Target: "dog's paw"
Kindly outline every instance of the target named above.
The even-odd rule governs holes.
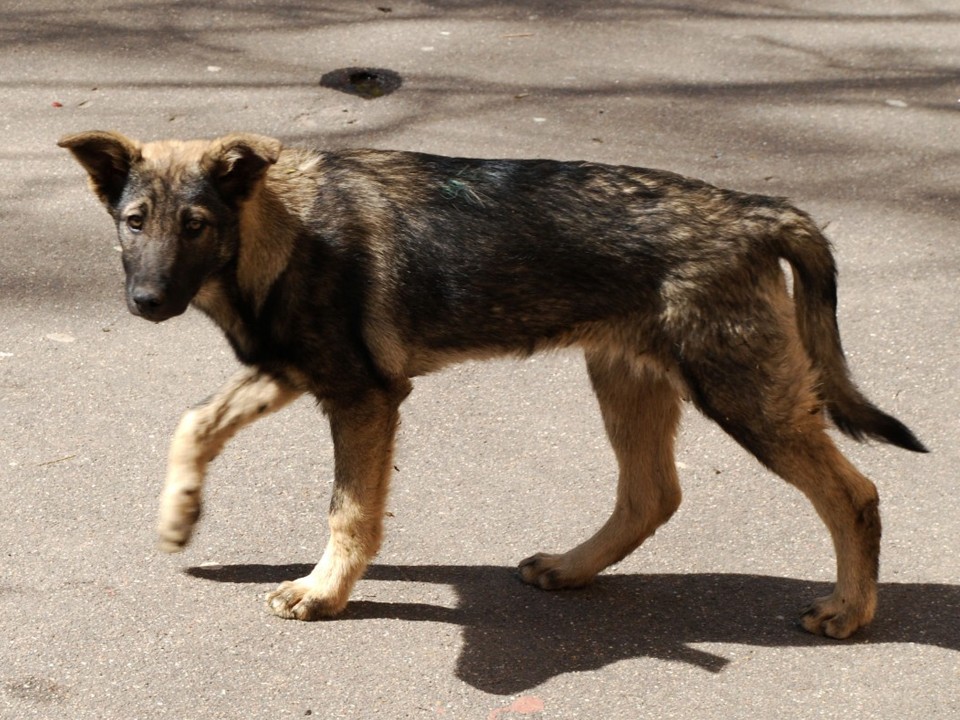
[[[873,611],[844,601],[833,594],[816,600],[803,612],[799,621],[800,626],[807,631],[814,634],[839,639],[844,639],[849,637],[872,620]]]
[[[180,492],[172,497],[166,497],[162,498],[157,530],[159,537],[159,547],[162,551],[171,553],[180,551],[187,545],[190,539],[195,525],[200,516],[201,506],[198,492]]]
[[[566,555],[557,554],[538,553],[523,560],[518,567],[519,576],[524,582],[546,590],[577,588],[588,584],[593,578],[592,574],[585,577],[577,573],[571,568]]]
[[[278,588],[267,596],[266,605],[269,611],[282,618],[310,621],[333,617],[341,612],[347,606],[347,597],[333,597],[318,590],[308,577],[282,583]]]

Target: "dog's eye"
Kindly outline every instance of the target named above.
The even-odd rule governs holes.
[[[126,224],[129,229],[134,232],[141,232],[144,226],[144,219],[142,215],[136,214],[132,214],[126,218]]]
[[[184,226],[185,230],[192,234],[196,234],[202,231],[206,227],[206,222],[200,218],[189,218],[185,221]]]

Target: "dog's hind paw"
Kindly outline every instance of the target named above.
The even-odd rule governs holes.
[[[846,639],[870,622],[873,618],[872,603],[866,603],[866,608],[838,599],[835,594],[815,600],[801,615],[799,624],[802,628],[811,633],[836,639]]]
[[[276,590],[268,595],[266,601],[267,609],[272,613],[282,618],[309,621],[332,617],[340,613],[347,604],[347,597],[332,597],[316,590],[309,577],[282,583]]]
[[[556,554],[538,553],[521,561],[518,567],[520,578],[525,582],[545,590],[565,589],[582,587],[590,582],[594,577],[593,573],[587,574],[577,573],[575,568],[569,567],[569,561],[566,554]]]

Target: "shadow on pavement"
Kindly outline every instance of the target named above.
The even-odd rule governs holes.
[[[464,645],[455,670],[459,678],[482,691],[509,695],[533,688],[557,675],[597,669],[620,660],[644,657],[685,662],[718,674],[731,661],[719,655],[693,646],[703,643],[730,643],[772,647],[835,645],[839,643],[806,634],[795,626],[796,611],[808,601],[829,592],[832,584],[756,575],[721,574],[602,575],[593,585],[577,591],[543,592],[521,583],[512,568],[493,566],[408,566],[374,565],[367,571],[366,580],[445,584],[454,587],[459,598],[457,608],[429,604],[354,600],[338,621],[354,621],[374,618],[459,624],[463,629]],[[960,585],[883,583],[880,587],[880,617],[846,644],[919,643],[960,651]],[[188,575],[222,583],[276,583],[309,573],[311,565],[234,565],[187,568]]]

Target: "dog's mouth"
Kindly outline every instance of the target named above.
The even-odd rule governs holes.
[[[155,323],[159,323],[182,314],[186,311],[186,307],[174,309],[164,308],[143,310],[135,306],[128,306],[131,313],[132,314]]]

